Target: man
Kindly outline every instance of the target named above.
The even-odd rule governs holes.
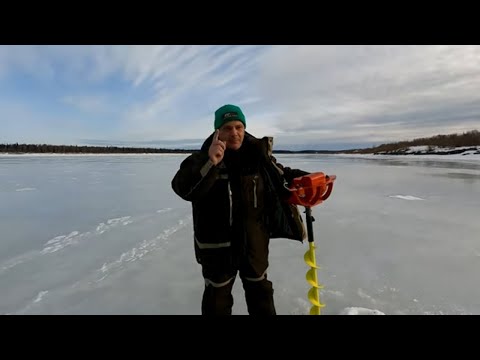
[[[288,204],[285,200],[289,195],[288,186],[292,179],[309,173],[299,170],[285,167],[278,163],[272,155],[272,138],[266,137],[259,139],[246,132],[246,122],[245,115],[239,107],[231,104],[220,107],[215,113],[214,127],[215,132],[206,139],[200,150],[190,155],[181,163],[180,168],[172,180],[172,188],[182,199],[192,202],[195,256],[201,267],[205,283],[201,309],[203,315],[231,315],[233,303],[232,288],[238,271],[242,281],[249,315],[276,315],[272,283],[267,278],[269,243],[270,238],[286,238],[302,241],[306,236],[302,218],[296,206]]]

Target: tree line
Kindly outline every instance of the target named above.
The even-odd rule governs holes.
[[[367,148],[337,151],[317,150],[294,151],[282,150],[274,150],[275,153],[361,153],[391,152],[412,146],[419,146],[423,145],[445,147],[457,147],[480,146],[480,131],[473,130],[460,134],[438,135],[427,138],[418,138],[413,140],[382,144],[378,146]],[[100,153],[190,153],[196,150],[156,148],[119,147],[113,146],[88,146],[66,145],[34,144],[15,144],[0,144],[0,153]]]
[[[432,146],[445,147],[469,147],[480,146],[480,133],[477,129],[460,134],[438,135],[426,138],[419,138],[409,141],[403,141],[399,142],[382,144],[374,147],[362,149],[349,150],[343,152],[367,153],[390,152],[413,146],[427,146],[434,147]]]
[[[187,153],[192,151],[181,149],[144,148],[128,147],[105,146],[107,147],[99,146],[88,146],[66,145],[35,144],[21,144],[15,143],[13,144],[0,144],[0,153],[68,153],[142,153]]]

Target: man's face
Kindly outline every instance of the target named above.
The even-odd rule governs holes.
[[[243,142],[245,133],[245,128],[242,122],[237,120],[233,120],[224,124],[219,130],[219,139],[225,142],[228,149],[234,150],[238,150],[241,146]]]

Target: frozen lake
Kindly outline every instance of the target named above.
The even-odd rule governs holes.
[[[199,266],[194,260],[190,204],[177,197],[171,189],[170,182],[185,155],[125,155],[79,156],[1,155],[0,160],[0,314],[199,314],[203,283]],[[321,292],[321,300],[327,304],[322,314],[340,314],[350,307],[377,310],[386,314],[480,314],[480,290],[477,285],[480,272],[480,161],[450,159],[446,156],[436,159],[397,157],[379,158],[308,155],[277,155],[277,160],[286,166],[338,175],[333,192],[325,203],[313,209],[315,238],[319,280],[325,287]],[[275,239],[271,241],[269,278],[273,281],[278,314],[307,314],[310,307],[306,294],[310,288],[304,276],[308,268],[302,258],[309,244],[283,239]],[[234,285],[234,314],[247,314],[240,278]]]

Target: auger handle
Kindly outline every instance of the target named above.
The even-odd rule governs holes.
[[[326,175],[322,172],[316,172],[300,177],[294,178],[290,187],[290,196],[288,202],[296,205],[300,205],[306,207],[312,207],[318,205],[327,199],[330,195],[333,189],[333,184],[336,178],[336,175]]]
[[[333,185],[335,180],[336,180],[336,175],[326,175],[326,179],[327,181],[326,186],[327,184],[327,189],[323,196],[322,197],[322,201],[325,201],[330,195],[333,189]]]

